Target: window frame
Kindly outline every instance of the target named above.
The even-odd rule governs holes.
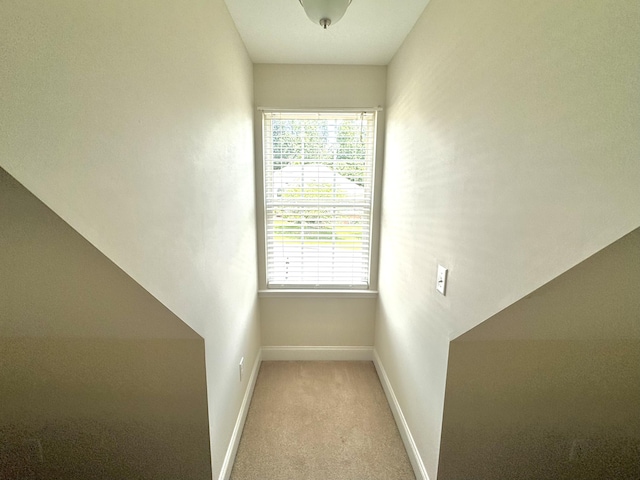
[[[342,296],[357,297],[376,296],[379,238],[379,199],[382,192],[378,173],[380,168],[382,145],[381,123],[382,107],[364,108],[259,108],[256,117],[256,167],[257,193],[256,198],[259,213],[258,224],[263,243],[259,247],[260,267],[259,296]],[[367,284],[363,285],[302,283],[302,284],[268,284],[268,240],[266,182],[266,164],[265,113],[322,114],[344,114],[373,113],[372,126],[371,181],[370,179],[371,197],[369,205],[368,233]]]

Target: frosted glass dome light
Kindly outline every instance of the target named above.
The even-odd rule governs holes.
[[[343,16],[351,2],[351,0],[299,0],[309,19],[313,22],[320,25],[325,29],[330,25],[336,24]]]

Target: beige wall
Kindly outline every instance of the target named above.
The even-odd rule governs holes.
[[[117,479],[173,480],[177,478],[212,479],[211,474],[203,341],[180,339],[46,338],[0,338],[0,478],[9,480],[24,478],[62,478],[71,480],[100,479]],[[42,457],[27,455],[35,439],[42,447]],[[15,471],[22,471],[23,475],[14,476]],[[25,472],[32,472],[37,476],[29,477]]]
[[[388,68],[387,130],[382,218],[379,295],[375,346],[382,359],[431,478],[436,478],[445,385],[448,342],[640,225],[640,148],[639,83],[640,55],[638,37],[640,10],[636,1],[540,2],[485,2],[432,0]],[[437,263],[450,268],[447,297],[437,294],[434,287]]]
[[[174,479],[181,476],[197,479],[211,479],[204,349],[204,340],[4,171],[0,169],[0,363],[0,479],[30,478],[26,472],[32,472],[39,478],[63,478],[67,479],[108,478]],[[36,441],[41,445],[42,458],[26,454]]]
[[[114,264],[0,167],[0,306],[0,336],[4,338],[70,338],[151,339],[202,339],[197,334],[129,276]]]
[[[386,83],[386,66],[299,65],[283,65],[259,64],[254,66],[254,98],[256,107],[279,108],[383,107],[385,103]],[[376,298],[351,298],[343,296],[304,297],[293,295],[289,297],[264,297],[260,299],[260,310],[263,344],[270,346],[305,346],[318,345],[341,346],[369,346],[373,344]],[[256,181],[258,222],[258,249],[259,285],[261,289],[266,289],[263,214],[261,114],[255,109]],[[378,115],[378,149],[376,158],[378,173],[381,173],[384,144],[384,110]],[[377,288],[377,259],[379,231],[376,224],[372,239],[372,290]],[[378,195],[374,200],[374,217],[378,218],[380,204]],[[377,176],[376,183],[379,191],[381,184],[381,175]]]
[[[636,478],[640,473],[640,329],[640,230],[639,228],[453,341],[450,346],[439,472],[439,479],[454,479],[475,476],[486,478]]]
[[[260,344],[256,280],[255,213],[253,168],[252,101],[253,89],[252,64],[222,0],[177,2],[144,0],[99,2],[11,0],[0,3],[2,59],[0,69],[2,140],[0,144],[0,164],[100,250],[205,339],[212,467],[217,477],[250,375],[238,382],[238,361],[244,356],[247,367],[252,366]]]
[[[260,308],[263,346],[372,346],[374,341],[374,325],[376,298],[297,297],[273,298],[260,298]]]
[[[489,341],[452,342],[450,351],[438,478],[445,480],[469,478],[572,479],[598,480],[603,478],[634,479],[639,475],[640,422],[638,412],[640,408],[640,340],[497,340]]]
[[[457,338],[455,342],[511,340],[640,340],[640,228],[633,231],[498,313],[486,321]]]

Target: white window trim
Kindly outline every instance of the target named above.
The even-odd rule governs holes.
[[[337,290],[325,289],[294,289],[290,288],[286,289],[273,289],[259,290],[258,293],[258,297],[273,297],[282,298],[293,297],[316,298],[378,298],[378,290],[346,289]]]

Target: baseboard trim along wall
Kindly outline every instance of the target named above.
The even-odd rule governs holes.
[[[373,361],[373,347],[367,346],[266,346],[262,348],[262,360],[267,361]]]
[[[260,367],[262,360],[262,351],[259,350],[254,363],[241,406],[232,435],[225,457],[223,465],[219,476],[219,480],[229,480],[242,434],[248,412],[253,394]]]
[[[411,463],[417,480],[429,480],[429,477],[403,413],[377,351],[373,350],[373,361],[388,401]]]

